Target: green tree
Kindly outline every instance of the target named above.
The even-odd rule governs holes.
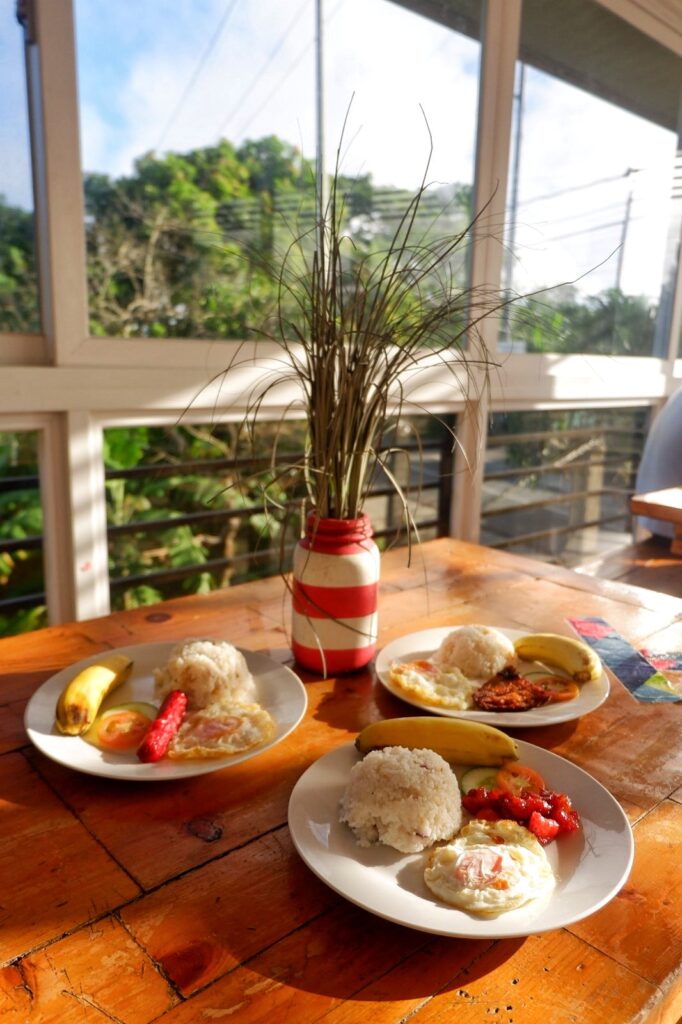
[[[86,175],[85,189],[91,324],[94,333],[111,335],[172,337],[243,336],[252,317],[260,312],[271,296],[272,286],[268,278],[245,258],[244,248],[238,241],[229,239],[219,221],[231,204],[249,202],[248,174],[228,142],[183,156],[172,154],[161,159],[149,154],[137,160],[134,176],[113,181],[104,175]]]
[[[614,355],[651,355],[656,319],[656,305],[645,297],[628,295],[613,287],[595,296],[579,297],[574,289],[566,289],[553,301],[542,301],[537,299],[521,300],[511,311],[512,335],[515,341],[523,343],[526,352],[588,353]]]
[[[32,333],[40,330],[33,213],[7,204],[0,195],[0,330]]]

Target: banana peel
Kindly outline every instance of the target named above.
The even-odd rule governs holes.
[[[87,731],[93,723],[105,698],[126,680],[130,675],[133,664],[132,659],[122,654],[103,655],[97,662],[86,667],[68,682],[58,699],[56,707],[56,727],[62,733],[68,735],[80,735]]]
[[[600,658],[594,650],[578,639],[553,633],[539,633],[526,635],[517,639],[514,644],[517,655],[524,661],[534,661],[562,670],[578,684],[598,680],[602,674],[602,666]]]
[[[495,727],[464,719],[420,716],[381,720],[370,724],[359,733],[355,741],[356,748],[363,755],[373,750],[391,746],[400,746],[412,749],[432,749],[451,764],[469,765],[501,765],[504,761],[518,759],[518,748],[514,739]]]

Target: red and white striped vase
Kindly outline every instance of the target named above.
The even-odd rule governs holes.
[[[318,517],[311,512],[307,518],[305,536],[296,544],[293,563],[292,651],[297,662],[304,667],[330,675],[353,671],[366,665],[375,654],[378,623],[377,605],[380,570],[380,553],[373,539],[373,533],[369,517],[363,513],[358,519],[346,520]]]

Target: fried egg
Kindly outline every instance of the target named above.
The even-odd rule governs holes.
[[[168,749],[168,758],[175,759],[218,758],[243,752],[266,742],[272,738],[276,729],[275,723],[269,713],[257,703],[224,706],[215,704],[199,710],[186,714]]]
[[[556,881],[544,849],[532,834],[523,826],[510,820],[489,821],[475,820],[463,828],[455,840],[434,850],[431,854],[424,875],[425,883],[439,899],[460,909],[478,914],[495,915],[510,910],[551,892]]]
[[[391,681],[407,696],[417,699],[426,704],[460,710],[472,707],[472,694],[481,685],[481,681],[469,679],[456,667],[439,667],[431,660],[418,660],[410,662],[395,662],[390,666],[389,673]]]

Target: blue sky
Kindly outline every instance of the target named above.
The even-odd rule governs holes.
[[[25,75],[23,69],[23,35],[14,15],[14,4],[4,0],[0,0],[0,193],[9,201],[27,208],[32,208],[30,149],[28,126]]]

